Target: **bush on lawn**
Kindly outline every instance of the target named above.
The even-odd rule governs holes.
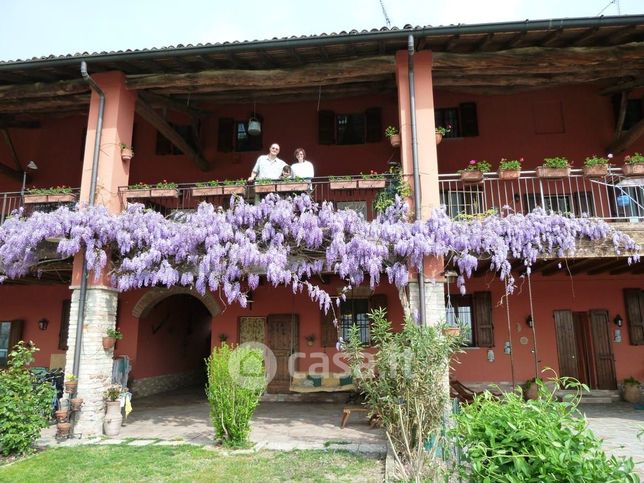
[[[457,443],[462,449],[466,464],[460,467],[460,476],[470,481],[520,482],[527,481],[638,481],[633,472],[633,461],[608,456],[602,451],[600,440],[588,429],[586,420],[576,410],[585,386],[577,381],[569,378],[562,378],[547,382],[554,385],[549,390],[539,378],[536,382],[539,387],[539,399],[524,401],[521,390],[509,393],[498,399],[487,392],[475,398],[474,402],[463,407],[455,417],[456,425],[452,431]],[[562,402],[556,400],[555,391],[562,387],[577,390],[577,394]]]
[[[6,370],[0,372],[0,453],[5,456],[10,454],[27,452],[31,447],[33,442],[40,436],[41,429],[47,426],[55,390],[51,384],[37,382],[35,377],[26,367],[34,361],[33,353],[38,350],[33,344],[20,341],[9,354],[8,366]]]
[[[266,387],[266,380],[264,370],[264,359],[262,349],[244,346],[234,348],[223,342],[220,346],[214,348],[212,354],[207,360],[208,383],[206,391],[210,406],[210,415],[216,436],[225,446],[236,447],[247,446],[250,432],[250,421],[255,410]]]

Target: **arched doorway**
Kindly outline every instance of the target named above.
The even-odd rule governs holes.
[[[207,306],[202,300],[189,293],[165,293],[148,294],[147,304],[136,304],[141,309],[138,327],[138,345],[136,353],[136,360],[132,361],[131,390],[137,396],[145,396],[189,386],[205,384],[206,374],[204,359],[210,354],[211,336],[212,308]]]

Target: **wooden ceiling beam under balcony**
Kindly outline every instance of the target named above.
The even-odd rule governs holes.
[[[152,125],[176,147],[193,161],[203,171],[209,171],[211,166],[201,153],[191,147],[175,129],[147,103],[143,99],[139,98],[136,104],[136,113]]]
[[[89,92],[88,84],[83,80],[74,80],[72,81],[61,81],[50,83],[39,82],[30,84],[17,84],[4,86],[0,86],[0,101],[20,100],[29,99],[40,99],[44,98],[64,96]]]
[[[620,131],[611,143],[606,149],[607,152],[615,153],[615,154],[623,152],[639,139],[644,133],[644,119],[642,119],[626,131]]]

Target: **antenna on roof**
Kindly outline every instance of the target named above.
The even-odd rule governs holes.
[[[390,20],[387,14],[387,12],[385,8],[383,0],[379,0],[383,14],[385,18],[385,21],[387,28],[390,28],[391,24]]]
[[[595,16],[599,16],[602,15],[605,10],[611,5],[615,4],[617,8],[617,14],[620,15],[621,15],[621,11],[620,4],[619,0],[610,0],[609,3]]]

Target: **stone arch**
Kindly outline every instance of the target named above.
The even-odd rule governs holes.
[[[192,296],[201,301],[208,310],[213,318],[221,311],[220,306],[209,292],[203,295],[199,294],[196,290],[184,287],[173,287],[171,288],[153,288],[147,291],[147,293],[140,298],[132,310],[132,315],[137,318],[141,318],[146,317],[149,313],[158,303],[167,298],[174,295],[187,294]]]

